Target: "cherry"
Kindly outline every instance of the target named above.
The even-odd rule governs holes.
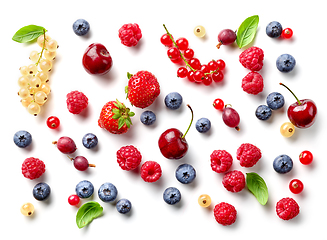
[[[90,167],[95,167],[95,165],[93,164],[89,164],[88,160],[85,157],[81,156],[77,156],[73,158],[72,158],[68,156],[68,158],[72,161],[73,161],[74,166],[77,170],[81,171],[85,171],[86,170]]]
[[[281,34],[281,37],[287,39],[291,38],[293,36],[293,32],[291,28],[287,28],[283,29],[283,30]]]
[[[180,38],[176,40],[176,44],[180,50],[184,51],[185,50],[188,48],[189,44],[188,40],[185,38]]]
[[[302,182],[301,181],[297,179],[294,179],[290,181],[289,186],[290,191],[295,194],[298,194],[302,192],[304,187]]]
[[[311,152],[307,150],[303,151],[302,151],[299,156],[299,159],[302,164],[307,165],[311,164],[311,163],[313,160],[313,156]]]
[[[170,59],[175,59],[180,58],[180,54],[179,50],[175,47],[171,47],[167,50],[167,54]]]
[[[80,198],[75,194],[71,194],[73,195],[70,195],[68,199],[68,203],[73,206],[75,206],[79,204],[80,202]]]
[[[56,117],[54,116],[50,116],[47,120],[46,122],[47,126],[51,129],[56,129],[58,128],[60,124],[60,120]]]
[[[69,137],[63,136],[58,139],[58,141],[54,141],[51,143],[56,144],[56,145],[59,151],[65,154],[71,154],[75,152],[77,148],[75,142]]]
[[[186,49],[184,52],[184,56],[186,59],[190,59],[194,57],[194,50],[190,48]]]
[[[188,70],[184,67],[180,67],[177,71],[177,76],[181,78],[183,78],[187,77],[188,73]]]
[[[219,42],[216,47],[219,49],[221,45],[228,45],[233,43],[236,39],[236,35],[235,31],[234,31],[230,29],[225,29],[221,31],[220,32],[218,35],[218,42]]]
[[[223,110],[224,106],[225,106],[223,100],[219,98],[218,98],[214,100],[213,105],[215,109],[219,110]]]
[[[160,39],[161,43],[166,46],[169,47],[173,45],[173,43],[169,35],[167,34],[163,34],[161,38]]]
[[[226,105],[223,110],[222,118],[223,118],[224,123],[228,126],[232,128],[234,128],[238,131],[240,130],[239,126],[238,126],[240,122],[240,118],[239,115],[236,110],[230,107],[226,107],[228,106]]]

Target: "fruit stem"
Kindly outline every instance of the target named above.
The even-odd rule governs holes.
[[[89,167],[96,167],[96,165],[94,164],[89,164]]]
[[[45,34],[45,30],[43,27],[43,33],[44,37],[42,49],[38,60],[36,63],[36,65],[37,67],[39,63],[42,58],[43,52],[45,48],[46,35]]]
[[[302,104],[300,101],[293,92],[293,91],[288,88],[285,84],[281,83],[278,83],[288,89],[293,95],[296,99],[299,105],[303,105]]]
[[[218,50],[222,44],[222,42],[219,41],[219,42],[216,46]]]
[[[191,109],[190,105],[187,104],[187,105],[191,111],[192,116],[191,121],[186,131],[182,137],[182,138],[186,138],[185,137],[190,128],[192,124],[194,115],[193,112],[192,107]]]

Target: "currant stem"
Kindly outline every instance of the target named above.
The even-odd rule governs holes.
[[[302,104],[300,101],[293,92],[293,91],[288,88],[287,86],[282,83],[278,83],[288,89],[293,95],[296,99],[299,105],[303,105]]]
[[[43,29],[43,34],[44,36],[43,45],[38,61],[36,62],[36,66],[37,66],[42,58],[43,52],[45,48],[45,44],[46,38],[45,32],[46,32],[44,28]]]
[[[186,131],[182,137],[182,138],[186,138],[185,137],[191,126],[193,121],[193,114],[194,116],[192,108],[191,109],[190,105],[187,104],[187,105],[191,111],[192,116],[191,121]]]

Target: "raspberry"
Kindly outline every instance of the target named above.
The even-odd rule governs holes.
[[[263,91],[264,85],[262,76],[258,73],[256,72],[249,72],[242,80],[242,89],[249,94],[257,95],[259,93]]]
[[[68,111],[74,114],[78,114],[80,113],[87,107],[88,103],[88,98],[81,92],[77,91],[73,91],[69,93],[68,92],[66,101],[67,105]]]
[[[223,150],[214,150],[210,156],[211,166],[212,170],[218,173],[223,173],[229,170],[232,164],[233,160],[232,156],[227,151]]]
[[[276,212],[279,217],[284,220],[289,220],[295,217],[299,214],[299,206],[296,201],[292,198],[286,197],[288,198],[283,198],[277,202],[276,207]]]
[[[142,36],[141,29],[140,29],[138,24],[134,24],[128,23],[130,24],[124,24],[119,30],[119,37],[121,41],[122,44],[128,47],[136,46]]]
[[[232,192],[240,192],[245,186],[245,178],[244,174],[241,171],[235,170],[225,174],[222,181],[223,186],[229,191]]]
[[[259,148],[249,143],[243,143],[237,150],[237,159],[240,160],[240,165],[243,167],[252,167],[258,162],[262,155],[261,156],[261,152]]]
[[[142,156],[138,149],[131,145],[127,146],[124,146],[119,149],[116,154],[117,156],[117,161],[119,165],[123,170],[127,170],[127,171],[136,169],[139,165],[141,162]]]
[[[253,46],[247,49],[240,54],[239,59],[240,63],[246,68],[252,71],[257,71],[261,70],[263,65],[264,53],[262,49]]]
[[[234,206],[225,202],[222,202],[214,206],[214,216],[217,222],[225,226],[233,224],[236,220],[237,216],[237,212]]]
[[[31,157],[25,159],[22,165],[22,174],[25,175],[23,176],[32,180],[40,177],[45,171],[45,165],[43,161],[38,159],[38,158]]]
[[[153,161],[147,161],[142,165],[141,170],[141,178],[146,182],[153,182],[158,181],[162,174],[162,172],[160,165],[157,162]]]

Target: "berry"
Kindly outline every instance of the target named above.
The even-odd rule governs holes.
[[[243,51],[239,56],[239,60],[240,62],[243,66],[251,71],[257,71],[261,70],[263,66],[264,54],[263,50],[261,48],[253,46]]]
[[[194,32],[195,36],[200,37],[198,38],[203,38],[205,36],[206,32],[205,28],[203,26],[199,25],[194,28]]]
[[[215,82],[220,82],[224,79],[224,75],[222,71],[218,70],[217,71],[212,73],[211,76],[212,80]]]
[[[128,23],[130,24],[125,24],[119,29],[118,34],[122,44],[128,47],[136,46],[141,38],[142,38],[142,34],[141,29],[140,29],[138,24],[134,23],[136,24]]]
[[[205,76],[203,71],[199,70],[195,71],[195,72],[193,76],[194,81],[198,83],[202,82],[204,80]]]
[[[77,114],[81,113],[87,106],[88,104],[88,98],[81,92],[77,91],[73,91],[69,93],[68,92],[66,103],[67,103],[67,107],[70,113]]]
[[[35,209],[33,204],[29,203],[26,203],[22,205],[20,209],[21,213],[26,216],[29,216],[33,215],[34,211],[34,209]]]
[[[203,133],[205,133],[209,131],[211,127],[211,123],[209,119],[205,118],[202,118],[198,119],[195,125],[196,128],[198,132]]]
[[[31,144],[32,140],[32,136],[29,132],[24,130],[19,130],[21,131],[16,132],[13,137],[13,140],[16,145],[21,148],[25,148],[29,146]]]
[[[269,37],[273,38],[277,38],[280,37],[281,34],[283,29],[281,24],[280,23],[276,21],[273,21],[269,23],[266,27],[266,33]]]
[[[176,44],[180,50],[184,51],[185,50],[188,48],[189,44],[188,40],[185,38],[180,38],[176,40]]]
[[[180,51],[175,47],[171,47],[167,50],[167,54],[168,56],[171,60],[174,59],[179,59],[180,57]]]
[[[224,104],[223,100],[222,100],[218,98],[214,100],[213,105],[215,109],[219,110],[223,110],[224,106]]]
[[[277,92],[273,92],[269,94],[266,99],[266,102],[268,106],[269,107],[273,110],[276,110],[282,108],[284,105],[284,99],[283,95]]]
[[[236,220],[237,216],[237,212],[234,206],[230,204],[225,202],[222,202],[214,206],[214,216],[217,222],[220,224],[225,225],[223,226],[232,225]]]
[[[264,120],[264,121],[269,119],[270,118],[272,114],[272,109],[265,105],[259,105],[256,110],[255,113],[256,117],[260,120]]]
[[[296,64],[296,60],[295,59],[292,55],[288,54],[283,54],[279,56],[276,61],[276,66],[279,71],[285,73],[287,73],[293,70]]]
[[[302,182],[301,181],[297,179],[294,179],[290,181],[289,186],[290,191],[294,194],[298,194],[302,192],[304,187]]]
[[[189,71],[187,77],[190,82],[194,82],[194,71]]]
[[[129,74],[130,77],[126,89],[127,96],[132,105],[136,107],[143,108],[145,108],[151,105],[158,96],[160,93],[160,87],[156,77],[151,73],[147,71],[140,71],[133,75]]]
[[[235,41],[237,36],[236,37],[236,32],[230,29],[225,29],[221,31],[220,31],[218,35],[218,42],[219,42],[217,46],[215,46],[219,49],[221,45],[227,45],[231,44]]]
[[[143,112],[142,113],[140,116],[140,121],[145,125],[152,125],[156,120],[156,115],[151,111],[148,110]]]
[[[287,138],[292,136],[294,134],[295,130],[295,129],[294,125],[290,122],[286,122],[282,124],[280,128],[280,132],[282,135],[283,136]]]
[[[205,75],[205,76],[202,82],[205,86],[209,86],[212,82],[212,78],[209,76]]]
[[[84,135],[82,139],[82,143],[85,148],[90,149],[94,148],[96,147],[98,143],[98,139],[96,135],[92,133],[88,133]]]
[[[248,143],[243,143],[237,150],[237,158],[240,162],[240,165],[243,167],[253,167],[261,158],[262,157],[261,150],[257,147],[252,144]]]
[[[68,203],[73,206],[75,206],[79,204],[80,202],[80,198],[75,194],[71,194],[73,195],[70,195],[68,199]]]
[[[210,158],[211,166],[212,170],[218,173],[223,173],[228,171],[232,165],[233,161],[231,154],[224,150],[215,150],[211,153]]]
[[[300,211],[299,205],[298,205],[296,201],[292,198],[286,197],[288,198],[283,198],[277,202],[276,207],[276,212],[279,217],[284,220],[288,220],[292,219],[298,215]]]
[[[94,191],[94,187],[92,183],[91,182],[87,180],[82,180],[84,181],[79,182],[76,186],[75,190],[78,197],[83,198],[88,198],[92,195]]]
[[[222,181],[223,186],[229,191],[232,192],[239,192],[244,189],[245,185],[245,178],[244,174],[240,171],[236,170],[232,171],[231,171],[225,174]]]
[[[73,162],[75,168],[80,171],[85,171],[90,167],[95,167],[95,165],[93,164],[89,164],[88,160],[85,157],[81,156],[77,156],[73,158],[70,158]]]
[[[219,67],[218,63],[214,60],[211,61],[207,64],[209,65],[207,65],[210,71],[214,71],[217,70],[218,66]]]
[[[119,213],[124,214],[129,213],[132,207],[132,206],[131,202],[127,199],[120,199],[116,204],[116,208]]]
[[[22,173],[24,176],[25,177],[32,180],[35,179],[39,178],[45,171],[45,165],[43,161],[37,158],[31,157],[25,159],[22,165]]]
[[[73,30],[75,34],[79,36],[83,36],[85,35],[89,32],[90,26],[88,22],[85,20],[83,19],[80,19],[76,20],[73,24]]]
[[[71,154],[75,152],[77,148],[75,142],[69,137],[65,136],[58,138],[58,141],[54,141],[53,144],[56,144],[59,151],[65,154]]]
[[[242,89],[249,94],[257,95],[259,93],[263,91],[264,85],[262,76],[258,73],[256,72],[249,72],[242,80]]]
[[[167,34],[163,34],[160,39],[161,43],[166,46],[169,47],[173,45],[173,43],[169,35]]]
[[[283,174],[287,173],[291,171],[293,167],[293,162],[291,158],[287,155],[283,154],[276,157],[273,162],[273,167],[276,172]]]
[[[100,199],[104,202],[111,202],[115,200],[117,196],[118,192],[116,188],[112,183],[106,182],[101,185],[98,191],[98,195]]]
[[[285,39],[289,39],[293,36],[293,32],[291,28],[287,28],[283,29],[283,30],[281,34],[281,37]]]
[[[207,66],[209,65],[204,64],[202,65],[201,66],[199,70],[203,72],[204,73],[209,73],[210,71],[209,67]]]
[[[153,161],[145,161],[141,167],[141,178],[146,182],[155,182],[160,179],[161,175],[162,175],[162,171],[160,166],[157,162]]]
[[[60,124],[60,120],[56,117],[54,116],[50,116],[47,120],[46,122],[47,126],[51,129],[56,129],[58,128]]]
[[[306,150],[304,151],[302,151],[299,156],[299,159],[302,164],[307,165],[311,164],[313,160],[313,156],[311,152]]]
[[[164,100],[166,107],[172,110],[176,110],[176,109],[180,108],[181,104],[182,104],[183,100],[182,96],[177,92],[172,92],[168,94],[167,94]]]
[[[181,78],[183,78],[187,77],[188,73],[188,70],[184,67],[180,67],[177,71],[177,76]]]
[[[186,59],[190,59],[194,57],[194,50],[190,48],[186,49],[184,52],[184,54],[183,54]]]
[[[116,153],[117,159],[117,161],[120,167],[124,170],[128,171],[133,170],[137,168],[141,162],[142,158],[142,156],[138,149],[132,145],[127,145],[129,146],[124,146],[119,149]]]
[[[176,64],[181,62],[182,60],[182,58],[180,56],[174,59],[169,59],[172,61],[170,62],[176,63]]]
[[[196,172],[193,166],[189,164],[183,164],[179,165],[175,172],[176,179],[180,182],[184,184],[188,184],[192,182],[196,177]]]
[[[199,60],[200,59],[195,58],[191,58],[188,62],[188,63],[192,68],[196,70],[200,69],[201,65],[201,64]]]
[[[239,126],[238,126],[240,122],[240,117],[237,111],[234,109],[230,107],[225,106],[223,110],[222,117],[224,123],[229,127],[234,128],[238,131],[240,130]]]
[[[181,198],[181,194],[179,190],[177,188],[173,187],[170,187],[166,188],[163,194],[163,198],[166,203],[170,205],[173,205],[179,202],[180,202]]]
[[[209,207],[211,204],[211,198],[210,196],[206,194],[203,194],[199,196],[198,201],[199,205],[202,207]]]
[[[51,191],[50,186],[46,183],[43,182],[36,184],[33,189],[33,195],[36,200],[42,201],[48,199],[48,198],[50,195]]]
[[[219,70],[224,70],[226,65],[224,61],[222,59],[218,59],[217,62]]]

